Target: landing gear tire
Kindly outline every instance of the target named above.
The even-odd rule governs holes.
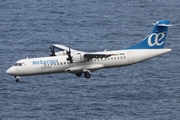
[[[82,72],[78,73],[77,72],[76,76],[79,77],[82,75]]]
[[[86,71],[84,73],[84,77],[86,78],[90,78],[91,76],[90,72]]]
[[[19,81],[19,79],[14,80],[18,83]]]

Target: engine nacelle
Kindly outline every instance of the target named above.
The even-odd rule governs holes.
[[[85,57],[80,54],[76,54],[78,55],[74,55],[72,58],[73,62],[79,62],[87,60],[84,58]]]
[[[61,51],[59,52],[55,52],[56,57],[57,56],[60,56],[67,55],[67,52],[65,51]]]

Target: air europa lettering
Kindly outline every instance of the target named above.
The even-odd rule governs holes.
[[[58,63],[58,60],[56,59],[52,59],[54,60],[38,60],[32,61],[32,65],[46,64],[53,64]]]

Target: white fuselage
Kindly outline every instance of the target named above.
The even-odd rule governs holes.
[[[79,71],[86,70],[93,71],[104,68],[119,67],[134,64],[142,61],[148,59],[167,53],[171,51],[171,49],[136,49],[134,50],[119,50],[115,51],[97,52],[98,53],[106,54],[111,53],[115,54],[114,55],[106,58],[101,58],[95,59],[97,58],[92,58],[92,59],[80,62],[76,62],[70,63],[67,59],[67,55],[58,56],[50,57],[42,57],[38,58],[24,59],[17,61],[17,63],[21,63],[21,66],[17,65],[13,66],[7,70],[7,73],[13,76],[20,76],[37,75],[42,74],[59,73],[63,72],[78,73]]]

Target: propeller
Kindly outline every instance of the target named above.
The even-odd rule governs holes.
[[[68,56],[67,60],[71,61],[70,62],[70,63],[74,63],[73,62],[71,54],[71,51],[69,47],[69,51],[66,51],[66,52]]]
[[[54,46],[50,46],[50,49],[52,54],[49,55],[51,56],[57,56],[55,55]]]

